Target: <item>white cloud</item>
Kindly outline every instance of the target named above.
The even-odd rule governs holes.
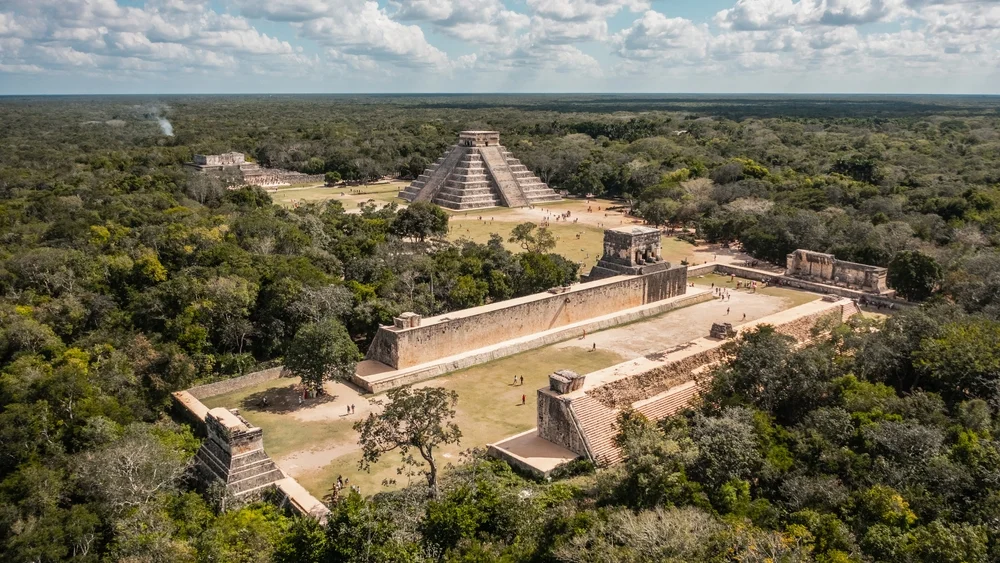
[[[655,59],[666,62],[697,62],[704,59],[711,35],[706,25],[698,25],[684,18],[669,18],[663,14],[650,10],[645,13],[629,27],[616,34],[613,39],[618,54],[629,59],[651,60]]]
[[[419,26],[402,24],[391,19],[388,15],[376,2],[368,1],[355,13],[345,14],[350,17],[323,17],[296,24],[302,35],[347,54],[367,56],[399,64],[447,68],[448,59],[445,53],[429,44]]]
[[[649,8],[650,2],[646,0],[526,0],[527,5],[535,14],[550,20],[569,21],[598,20],[604,20],[615,15],[624,9],[634,12],[642,11]]]
[[[507,39],[516,31],[527,26],[530,19],[525,15],[506,9],[501,0],[397,0],[390,3],[395,10],[392,16],[397,19],[405,21],[423,21],[433,23],[436,28],[442,32],[465,41],[476,42],[495,43]]]
[[[759,30],[776,29],[793,26],[830,25],[855,25],[890,20],[902,14],[903,4],[901,0],[738,0],[733,8],[720,11],[715,15],[715,22],[724,29],[741,30]]]

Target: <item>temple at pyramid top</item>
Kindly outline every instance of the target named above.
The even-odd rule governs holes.
[[[459,142],[448,149],[442,157],[401,192],[400,197],[411,202],[419,201],[432,202],[443,207],[454,209],[472,209],[498,206],[519,207],[560,200],[560,196],[545,184],[500,144],[498,131],[462,131],[459,135]]]

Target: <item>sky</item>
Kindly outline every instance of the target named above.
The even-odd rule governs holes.
[[[209,0],[0,0],[0,94],[326,93],[516,93],[523,92],[1000,94],[1000,0]]]

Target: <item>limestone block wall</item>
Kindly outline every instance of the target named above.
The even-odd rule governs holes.
[[[724,357],[723,346],[726,341],[719,341],[716,346],[640,374],[614,381],[587,391],[587,395],[612,408],[626,408],[637,402],[666,391],[693,378],[692,373],[701,367],[720,362]],[[857,312],[857,308],[852,302],[849,306],[837,305],[775,326],[777,332],[790,336],[801,342],[812,339],[812,330],[821,319],[836,316],[838,321],[844,320]]]
[[[587,451],[586,444],[570,408],[570,401],[562,397],[558,394],[546,388],[542,388],[537,391],[537,429],[539,437],[564,447],[574,452],[579,453]]]
[[[281,377],[284,372],[284,367],[278,367],[272,368],[225,380],[209,384],[196,386],[186,390],[190,395],[198,399],[203,399],[214,396],[224,394]]]
[[[380,327],[365,358],[379,361],[397,369],[410,367],[453,355],[646,304],[686,293],[687,283],[686,267],[680,266],[652,274],[582,284],[564,293],[543,293],[454,313],[424,320],[421,326],[410,328]]]

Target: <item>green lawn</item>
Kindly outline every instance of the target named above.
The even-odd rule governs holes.
[[[554,252],[576,262],[581,262],[585,264],[584,274],[596,263],[603,249],[603,229],[588,225],[552,223],[549,228],[557,240]],[[482,244],[488,241],[492,233],[497,233],[502,236],[508,249],[515,252],[523,250],[516,243],[506,243],[512,230],[519,222],[498,220],[483,222],[475,220],[454,220],[449,223],[449,240],[456,241],[464,238]],[[492,216],[504,217],[500,214],[490,215],[493,210],[483,211],[484,219]]]
[[[406,203],[397,197],[399,191],[406,186],[407,182],[394,181],[387,184],[375,184],[367,186],[348,186],[328,187],[321,186],[305,189],[291,189],[292,186],[281,188],[270,194],[274,203],[288,207],[298,203],[334,200],[340,201],[346,210],[356,209],[359,203],[373,199],[381,203],[388,203],[394,201],[401,203]],[[362,193],[350,193],[352,189]]]
[[[461,450],[486,444],[534,427],[536,423],[535,391],[548,384],[548,374],[560,369],[570,369],[584,374],[622,362],[622,357],[612,351],[600,350],[589,352],[574,348],[557,349],[546,347],[448,374],[421,384],[454,389],[459,395],[456,420],[463,433],[461,445],[445,449],[439,453],[443,462],[458,462]],[[276,459],[297,451],[317,449],[354,442],[357,437],[350,425],[357,419],[340,419],[322,422],[303,422],[290,415],[264,412],[245,407],[241,412],[250,422],[263,428],[266,451]],[[388,455],[368,473],[358,470],[359,452],[353,451],[339,457],[322,469],[306,472],[296,477],[305,488],[318,497],[324,495],[338,475],[349,477],[352,484],[358,484],[367,495],[380,491],[383,479],[396,479],[399,486],[406,485],[406,479],[396,474],[399,457],[396,453]],[[255,402],[263,392],[279,393],[298,379],[279,379],[235,392],[208,398],[202,402],[211,408],[219,406],[240,407],[248,398]],[[524,386],[511,386],[514,375],[524,375]],[[521,394],[526,395],[526,405],[520,405]]]

